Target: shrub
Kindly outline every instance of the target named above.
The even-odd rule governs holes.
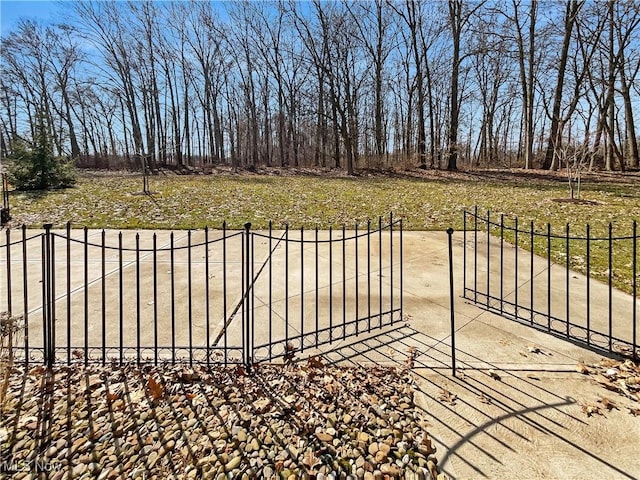
[[[22,139],[15,139],[11,144],[11,154],[8,158],[8,171],[10,181],[17,190],[39,190],[72,187],[76,181],[75,168],[72,160],[54,155],[52,142],[43,121],[38,121],[33,142],[28,142]]]

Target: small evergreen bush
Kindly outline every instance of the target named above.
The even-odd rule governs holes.
[[[75,167],[72,160],[54,155],[52,142],[44,122],[40,119],[37,124],[33,142],[28,142],[22,139],[15,139],[11,144],[11,154],[8,158],[8,168],[9,180],[17,190],[38,190],[64,188],[73,186],[76,182]]]

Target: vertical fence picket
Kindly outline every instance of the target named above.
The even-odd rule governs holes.
[[[66,228],[66,301],[66,307],[67,311],[66,322],[67,355],[67,365],[70,365],[71,361],[71,347],[72,343],[71,338],[71,323],[72,319],[71,312],[71,223],[67,221]]]
[[[249,357],[249,361],[252,362],[254,357],[253,353],[255,342],[255,290],[254,285],[255,277],[255,261],[254,263],[255,255],[254,236],[252,233],[250,236],[251,243],[250,248],[249,266],[250,272],[249,280],[250,296],[250,323],[249,321],[250,334],[248,335],[250,343]]]
[[[45,232],[42,238],[42,256],[43,274],[42,278],[43,292],[43,323],[44,357],[45,363],[49,366],[53,365],[54,359],[54,353],[52,347],[52,334],[53,302],[55,301],[51,291],[53,262],[51,257],[52,253],[52,243],[51,224],[45,224],[43,227]]]
[[[123,362],[124,334],[124,288],[123,255],[123,236],[121,230],[118,235],[118,292],[119,310],[118,314],[119,316],[118,321],[119,325],[119,361],[121,365]]]
[[[222,241],[223,251],[223,316],[222,320],[223,328],[224,361],[225,367],[228,363],[228,342],[227,329],[224,325],[228,315],[227,290],[227,228],[226,221],[223,221],[222,227],[223,231],[223,239]]]
[[[356,318],[355,326],[355,330],[356,336],[359,332],[359,319],[360,321],[359,312],[359,293],[358,289],[359,283],[358,244],[358,226],[357,221],[354,226],[355,258],[355,320]]]
[[[88,250],[89,245],[88,238],[88,229],[85,225],[84,230],[84,240],[83,244],[84,248],[83,252],[84,254],[84,261],[83,265],[84,269],[84,286],[83,290],[84,294],[84,305],[83,303],[84,311],[84,339],[84,349],[83,356],[85,365],[87,365],[89,360],[89,296],[88,259],[89,255]]]
[[[371,244],[370,240],[371,234],[371,220],[367,220],[367,332],[370,333],[371,331],[371,272]]]
[[[566,225],[566,232],[565,263],[566,266],[565,271],[565,285],[566,299],[565,303],[566,311],[565,309],[566,331],[566,335],[568,339],[570,333],[570,329],[569,325],[570,319],[570,275],[571,277],[570,268],[570,226],[568,222]]]
[[[315,231],[314,245],[315,249],[315,261],[314,265],[315,275],[315,338],[315,347],[318,348],[319,344],[319,251],[319,247],[318,228],[316,224]]]
[[[41,282],[42,297],[41,301],[42,309],[42,325],[43,347],[43,361],[46,365],[48,361],[48,330],[47,321],[48,323],[47,312],[48,307],[47,298],[47,265],[46,250],[47,252],[46,228],[44,233],[41,237]]]
[[[519,238],[518,217],[515,217],[515,221],[514,232],[515,230],[514,254],[515,258],[514,259],[514,293],[515,299],[514,314],[516,318],[518,317],[519,307],[518,297],[519,297],[519,246]]]
[[[465,209],[463,212],[463,284],[463,298],[467,299],[467,246],[467,217],[468,213]]]
[[[101,233],[101,321],[102,319],[101,328],[102,337],[101,342],[101,359],[103,366],[106,361],[106,257],[105,259],[106,252],[105,248],[106,246],[106,233],[104,228]]]
[[[25,333],[24,344],[25,364],[28,365],[30,361],[29,330],[29,315],[28,286],[28,266],[26,229],[26,225],[23,224],[21,229],[22,233],[22,258],[23,280],[23,295],[24,329]],[[8,289],[8,294],[11,295],[10,289]],[[7,235],[7,241],[9,238]]]
[[[591,261],[590,256],[591,247],[590,236],[590,226],[588,223],[586,226],[586,317],[587,339],[587,345],[591,345],[591,308],[590,310],[591,302],[591,270],[590,265]]]
[[[304,261],[304,229],[302,226],[300,229],[300,294],[300,344],[299,346],[300,352],[304,352],[304,272],[305,268]]]
[[[342,237],[341,241],[342,249],[342,339],[344,340],[346,337],[346,228],[344,224],[342,226]]]
[[[637,221],[634,219],[632,230],[632,273],[633,277],[632,282],[632,294],[633,302],[632,309],[633,307],[632,316],[632,333],[633,337],[632,342],[632,354],[635,361],[638,357],[637,322],[637,311],[638,307],[637,302],[637,280],[638,276],[637,265],[637,242],[638,238],[637,227]]]
[[[394,281],[393,254],[393,213],[390,213],[389,220],[389,228],[390,250],[389,257],[390,279],[390,293],[389,297],[390,299],[390,307],[391,325],[395,324],[394,323],[394,311],[393,307],[394,293],[393,286],[394,288]]]
[[[467,250],[466,246],[467,242],[467,213],[466,208],[463,212],[463,273],[463,280],[462,284],[463,288],[463,298],[467,299]]]
[[[273,229],[272,220],[269,223],[269,236],[268,243],[270,255],[269,254],[268,263],[269,266],[268,271],[268,303],[269,307],[268,312],[268,337],[269,341],[268,356],[269,360],[273,359],[273,304],[273,262],[271,256],[271,252],[273,252]]]
[[[193,310],[192,287],[192,231],[188,229],[187,236],[187,286],[188,308],[188,340],[189,362],[191,367],[193,364]]]
[[[153,243],[152,245],[153,259],[153,327],[154,349],[154,365],[158,364],[158,315],[158,291],[157,258],[157,234],[154,232],[152,239]]]
[[[453,236],[454,230],[450,226],[446,231],[448,238],[448,252],[449,276],[450,322],[451,352],[452,364],[452,375],[456,377],[456,352],[455,337],[456,335],[454,299],[454,278],[453,255]]]
[[[331,226],[329,229],[329,239],[328,243],[329,251],[329,293],[328,297],[329,321],[329,341],[331,342],[333,338],[333,237],[333,231]]]
[[[49,247],[50,251],[49,273],[50,305],[50,316],[49,320],[50,332],[50,343],[51,365],[55,362],[56,354],[55,352],[56,344],[56,272],[55,235],[50,232],[50,243]]]
[[[173,230],[170,234],[170,286],[171,294],[170,292],[171,304],[170,310],[171,328],[171,363],[175,365],[176,357],[176,325],[175,302],[175,257],[174,234]]]
[[[136,276],[136,361],[139,365],[141,362],[141,300],[140,281],[141,277],[140,256],[140,237],[139,233],[136,233],[135,240],[135,254]]]
[[[504,275],[502,274],[504,271],[504,227],[505,229],[504,220],[504,214],[501,214],[500,219],[500,273],[500,314],[503,314],[504,310]],[[466,241],[465,243],[464,249],[466,252]]]
[[[478,285],[477,287],[478,271],[477,267],[478,261],[478,207],[476,206],[474,210],[474,270],[473,281],[474,299],[474,303],[477,303],[478,299]]]
[[[208,226],[205,226],[204,233],[204,263],[205,261],[204,270],[205,290],[204,294],[205,310],[205,351],[207,368],[210,366],[211,357],[209,349],[210,347],[210,290],[209,267],[209,231]]]
[[[487,210],[486,225],[486,232],[487,254],[487,267],[486,290],[486,304],[487,308],[490,307],[490,293],[491,263],[490,265],[491,253],[491,243],[490,239],[491,229],[490,216],[490,212],[491,211]]]
[[[608,342],[609,352],[612,352],[613,348],[612,338],[613,328],[613,313],[612,309],[613,297],[613,239],[612,241],[613,233],[613,227],[612,223],[609,223],[608,232],[608,305]]]
[[[249,369],[251,362],[251,354],[250,335],[251,329],[250,325],[251,315],[251,306],[250,302],[251,296],[251,271],[250,267],[251,259],[251,234],[250,236],[251,223],[245,223],[244,228],[245,226],[244,248],[243,253],[244,257],[243,266],[244,290],[244,314],[242,332],[243,339],[244,365]]]
[[[285,269],[284,273],[285,283],[285,351],[289,346],[289,281],[289,277],[288,273],[289,269],[289,226],[287,223],[285,226]]]
[[[399,301],[400,305],[399,312],[399,318],[402,319],[404,318],[403,313],[403,293],[404,289],[403,260],[403,221],[401,217],[399,220],[399,268],[400,294]]]
[[[382,217],[379,217],[378,222],[378,234],[379,243],[378,247],[379,253],[378,263],[379,271],[379,289],[378,293],[379,299],[379,313],[378,317],[379,323],[379,328],[382,328],[383,306],[383,259],[382,251],[383,247],[382,232],[383,231],[382,224]]]
[[[533,219],[530,223],[530,277],[529,281],[530,287],[530,303],[529,307],[530,309],[530,324],[533,325],[534,323],[534,247],[535,239],[534,228],[534,224]]]
[[[7,293],[7,311],[9,315],[12,315],[13,308],[12,307],[12,286],[11,281],[12,277],[11,272],[11,229],[7,228],[5,232],[6,242],[5,248],[6,252],[6,271]]]
[[[547,223],[547,275],[547,331],[550,332],[551,330],[551,271],[552,262],[551,264],[551,227],[550,223]]]

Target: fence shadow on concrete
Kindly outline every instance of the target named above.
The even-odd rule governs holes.
[[[331,363],[338,364],[382,363],[410,370],[415,380],[416,397],[433,426],[429,433],[441,450],[437,452],[440,470],[452,478],[592,478],[594,472],[609,478],[635,478],[640,464],[633,459],[634,427],[628,425],[628,413],[620,410],[608,412],[607,416],[589,417],[582,411],[582,403],[599,395],[597,388],[575,371],[569,371],[564,365],[555,370],[548,365],[528,365],[524,368],[491,363],[490,355],[480,358],[462,350],[457,351],[457,377],[451,374],[451,349],[449,339],[438,339],[407,325],[383,331],[365,340],[339,346],[326,354]],[[629,454],[622,462],[625,451]]]

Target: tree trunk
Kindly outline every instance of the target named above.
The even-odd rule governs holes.
[[[571,42],[572,31],[575,24],[577,15],[584,4],[584,0],[571,0],[567,2],[563,25],[564,23],[563,41],[560,55],[557,80],[554,94],[549,137],[542,168],[548,170],[557,165],[555,161],[561,139],[562,132],[559,128],[561,120],[561,108],[563,97],[563,93],[569,47]]]
[[[458,148],[459,107],[458,89],[459,85],[460,49],[460,43],[462,20],[462,0],[449,0],[450,25],[451,29],[453,44],[452,69],[450,91],[450,119],[448,144],[448,153],[447,170],[457,170]]]

